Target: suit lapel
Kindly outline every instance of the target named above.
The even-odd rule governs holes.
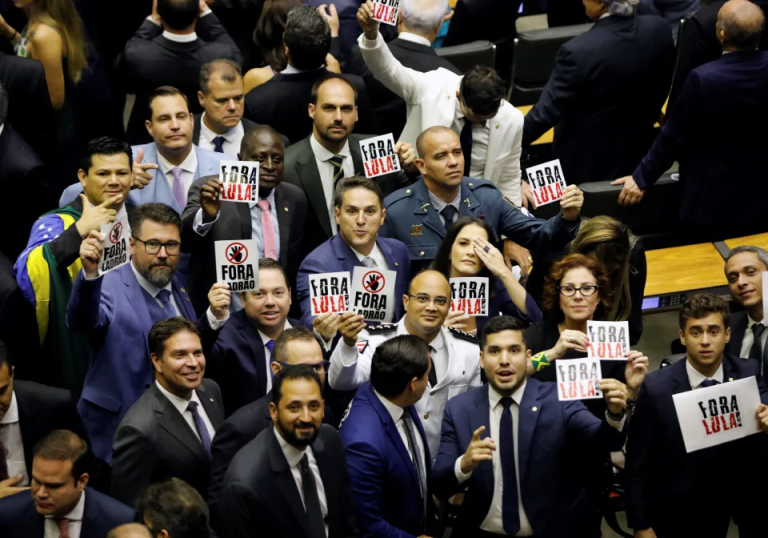
[[[341,238],[340,234],[338,234],[332,238],[331,242],[335,253],[338,260],[341,260],[346,271],[350,272],[350,277],[356,266],[362,266],[355,254],[346,242]]]
[[[258,382],[260,390],[260,394],[266,394],[266,356],[264,350],[264,345],[257,330],[248,320],[244,310],[241,310],[232,316],[230,323],[235,323],[238,330],[235,331],[238,336],[245,344],[245,348],[251,350],[252,354],[247,357],[242,357],[242,360],[252,360],[256,368]]]
[[[276,476],[276,481],[278,488],[288,503],[292,513],[303,529],[306,536],[310,536],[309,521],[296,483],[284,455],[274,434],[267,435],[267,449],[272,469]]]
[[[745,312],[738,312],[733,315],[731,322],[731,338],[726,348],[727,353],[736,356],[741,356],[741,346],[746,333],[748,322],[748,314]]]
[[[284,267],[288,267],[289,244],[291,228],[293,217],[292,213],[287,202],[283,197],[283,189],[278,185],[275,189],[275,202],[280,238],[280,260]]]
[[[445,228],[439,217],[437,210],[433,207],[429,196],[427,187],[422,179],[415,183],[412,188],[414,192],[414,199],[418,202],[417,206],[413,213],[421,216],[423,220],[423,224],[430,228],[442,238],[445,236]]]
[[[125,287],[125,293],[130,304],[137,317],[141,326],[142,334],[148,335],[153,325],[142,289],[131,268],[130,263],[119,269],[122,281]],[[148,346],[148,342],[144,342],[146,355],[148,358],[150,354]]]
[[[214,431],[218,429],[225,420],[223,409],[222,402],[216,402],[213,397],[213,394],[206,391],[205,382],[202,382],[196,391],[198,397],[214,429]]]
[[[173,283],[172,288],[173,294],[182,315],[188,319],[193,321],[197,319],[187,290],[179,275],[174,275],[172,278]]]
[[[673,368],[672,374],[673,389],[672,394],[676,394],[693,390],[692,389],[686,370],[687,357],[682,359],[667,368]]]
[[[353,135],[348,138],[349,143],[349,147],[350,153],[352,157],[353,165],[355,174],[364,174],[364,169],[362,157],[360,149],[360,142],[362,138],[358,136]]]
[[[478,217],[482,214],[482,203],[474,194],[470,187],[472,184],[472,179],[468,177],[469,181],[462,181],[461,190],[459,217],[468,216]]]
[[[490,132],[486,155],[486,161],[484,167],[484,174],[482,178],[491,179],[495,166],[495,156],[499,154],[499,149],[502,142],[502,135],[500,121],[496,116],[488,121]]]
[[[298,152],[300,157],[297,159],[296,166],[297,176],[318,219],[323,230],[328,238],[333,236],[328,208],[328,202],[325,198],[322,182],[313,151],[308,138],[307,138],[298,143],[305,146]]]
[[[334,464],[327,451],[324,450],[324,441],[319,434],[312,446],[313,453],[316,460],[325,492],[328,509],[330,515],[332,508],[335,504],[335,498],[331,498],[332,492],[334,495],[336,491],[335,484],[335,480],[338,475],[338,470],[334,469]]]
[[[523,485],[527,472],[527,464],[529,459],[532,441],[534,435],[536,424],[541,413],[541,406],[543,405],[539,400],[539,385],[529,380],[523,396],[522,402],[519,406],[518,425],[518,456],[520,475],[520,481]]]
[[[186,421],[178,411],[165,396],[161,393],[154,383],[149,388],[153,393],[154,399],[153,404],[153,408],[158,417],[158,425],[178,441],[182,445],[203,461],[209,460],[203,450],[201,442]]]

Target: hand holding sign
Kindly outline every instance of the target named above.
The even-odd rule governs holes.
[[[133,178],[131,189],[142,189],[151,182],[153,175],[148,171],[157,169],[160,167],[155,163],[142,163],[144,155],[143,149],[139,149],[132,168]]]
[[[755,415],[758,421],[758,427],[762,432],[768,431],[768,406],[761,403],[757,408]]]
[[[374,19],[374,3],[370,0],[368,0],[359,7],[357,14],[357,20],[366,38],[370,40],[377,40],[378,34],[379,22]]]
[[[92,230],[100,230],[102,225],[114,222],[117,211],[111,207],[122,201],[122,195],[117,195],[113,196],[98,206],[93,206],[82,193],[80,197],[83,207],[82,216],[75,224],[77,230],[82,238],[86,238]]]
[[[627,357],[627,363],[625,369],[625,376],[628,392],[628,396],[633,399],[636,399],[639,390],[648,372],[648,366],[649,362],[648,357],[644,356],[641,351],[631,350]]]
[[[489,437],[481,439],[481,435],[485,430],[485,426],[480,426],[473,434],[472,439],[466,451],[461,460],[460,467],[462,473],[467,474],[475,469],[484,461],[492,461],[493,453],[497,448],[493,439]]]
[[[609,412],[615,415],[622,414],[626,407],[627,395],[627,388],[625,384],[615,379],[602,379],[599,384],[599,388],[603,393]]]
[[[366,328],[364,317],[353,312],[346,312],[339,317],[338,326],[338,330],[341,334],[346,345],[353,348],[356,345],[359,332]]]
[[[218,179],[212,178],[200,187],[200,205],[203,212],[203,222],[210,222],[214,220],[220,211],[222,203],[221,198],[222,185]]]
[[[570,185],[565,189],[563,198],[560,201],[563,218],[569,221],[574,221],[578,218],[583,205],[584,199],[583,193],[576,185]]]
[[[87,279],[96,278],[99,274],[98,266],[102,256],[103,250],[103,243],[104,237],[98,230],[91,230],[88,235],[81,243],[80,252],[80,259]]]
[[[220,321],[226,319],[231,301],[231,292],[227,284],[218,282],[213,284],[208,296],[211,311],[215,318]]]
[[[397,154],[404,171],[410,173],[417,173],[418,169],[415,162],[418,157],[417,153],[413,145],[399,140],[395,145],[394,149]]]
[[[327,342],[333,339],[338,331],[339,315],[331,312],[318,315],[313,321],[313,329]]]
[[[586,352],[589,342],[587,335],[579,331],[567,329],[562,331],[558,340],[554,347],[547,355],[550,361],[561,358],[570,350],[574,350],[580,352]]]
[[[452,327],[459,330],[466,331],[467,325],[463,322],[468,320],[470,316],[462,311],[458,310],[454,311],[453,310],[449,312],[443,325],[446,327]]]

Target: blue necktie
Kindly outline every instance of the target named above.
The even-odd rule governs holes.
[[[216,136],[212,141],[214,145],[214,152],[219,153],[224,153],[223,149],[223,145],[225,141],[225,138],[221,136]]]
[[[472,123],[465,118],[464,119],[464,125],[462,128],[460,135],[460,143],[465,161],[463,175],[468,177],[470,174],[472,147],[473,143],[472,130]]]
[[[718,381],[711,379],[705,379],[705,380],[701,382],[700,387],[709,387],[714,386],[718,384]]]
[[[502,501],[502,517],[504,530],[508,535],[513,536],[520,530],[519,511],[515,459],[513,425],[513,420],[510,407],[513,403],[512,397],[504,397],[500,400],[504,408],[501,418],[499,438],[500,442],[499,451],[502,469],[503,488]]]
[[[164,289],[159,291],[156,297],[161,300],[163,311],[167,318],[175,317],[178,315],[171,302],[171,293],[168,289]]]
[[[187,409],[191,412],[196,429],[200,437],[203,448],[204,451],[209,458],[211,457],[211,440],[210,435],[198,410],[198,403],[194,401],[189,401]]]
[[[275,343],[275,340],[270,340],[265,344],[270,353],[270,357],[269,362],[270,367],[269,370],[272,377],[274,377],[274,373],[271,368],[271,364],[273,361],[274,355],[273,351]]]

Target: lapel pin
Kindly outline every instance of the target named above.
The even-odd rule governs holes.
[[[422,236],[423,234],[422,224],[417,224],[419,225],[412,225],[411,228],[411,236]]]
[[[532,411],[535,412],[539,409],[535,406],[533,408],[532,406]]]
[[[467,198],[463,201],[468,205],[466,206],[471,207],[471,204],[469,198]]]
[[[185,287],[184,289],[183,287],[180,289],[181,293],[186,293]]]
[[[498,129],[500,128],[500,125],[498,124],[497,123],[495,128]]]
[[[396,264],[394,265],[399,266],[399,263],[397,262],[394,263]]]
[[[424,212],[426,209],[430,204],[431,203],[426,203],[421,206],[420,211]]]
[[[212,399],[211,397],[210,400],[213,404],[214,400],[213,397]]]
[[[188,297],[185,299],[189,302],[190,302],[190,298]]]
[[[289,208],[287,207],[285,207],[284,210],[285,212],[289,212]]]

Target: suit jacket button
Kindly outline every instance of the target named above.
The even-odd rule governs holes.
[[[734,380],[731,376],[729,379],[729,382],[732,382]]]
[[[539,409],[535,406],[533,408],[532,406],[532,411],[535,412]]]
[[[428,412],[424,414],[424,418],[425,420],[429,418],[429,414]]]
[[[430,394],[430,396],[434,396],[436,393],[436,391],[431,391]]]
[[[406,192],[406,194],[410,194],[411,193],[411,189],[407,189]]]
[[[462,371],[462,375],[465,375],[465,371]]]

